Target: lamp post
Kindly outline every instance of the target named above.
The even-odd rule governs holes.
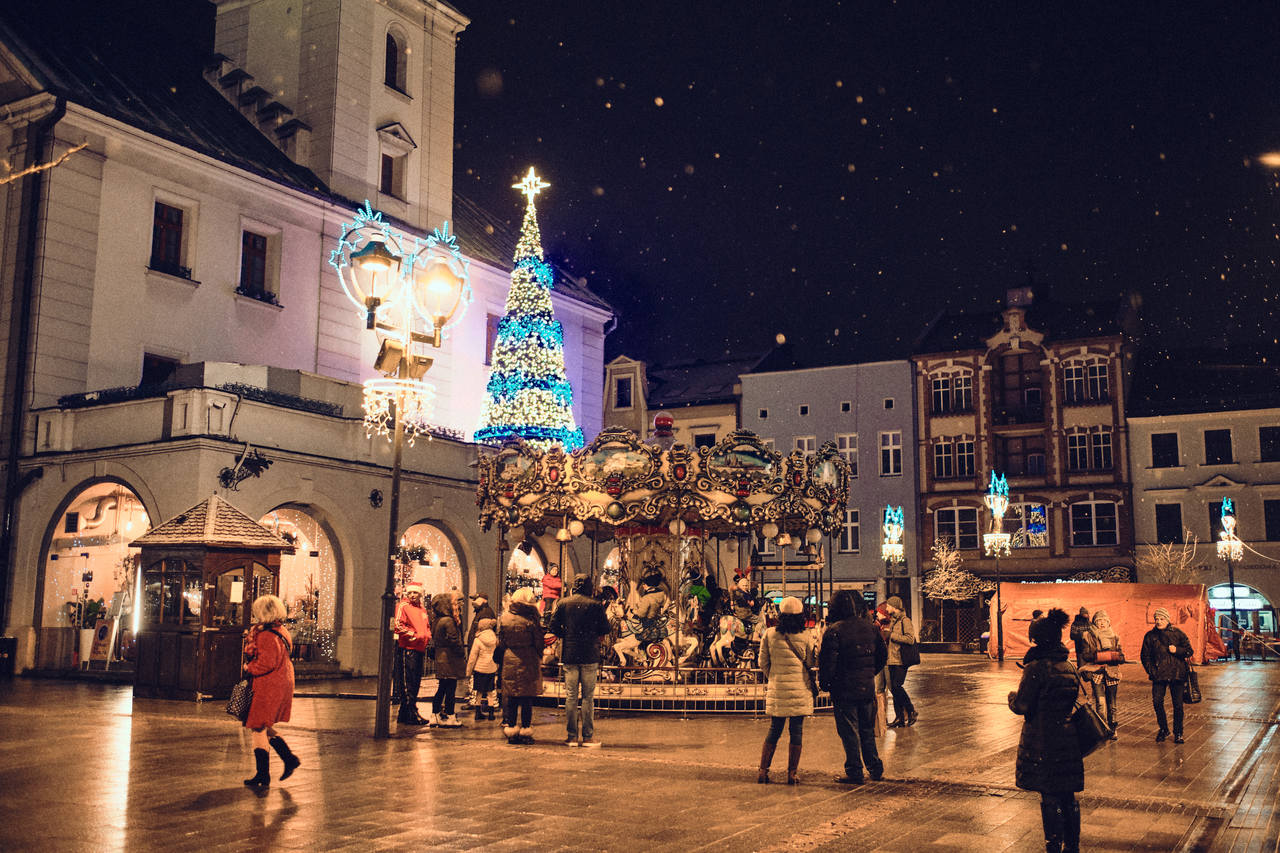
[[[882,527],[882,557],[885,563],[886,575],[886,598],[892,594],[889,586],[893,573],[893,566],[905,566],[905,548],[902,541],[905,530],[904,517],[904,511],[902,506],[894,507],[888,504],[884,511]]]
[[[1243,543],[1236,533],[1236,520],[1232,498],[1224,498],[1221,514],[1222,529],[1217,546],[1217,555],[1225,561],[1228,571],[1228,575],[1231,605],[1230,621],[1233,629],[1233,654],[1236,661],[1241,660],[1240,645],[1241,636],[1238,629],[1236,591],[1234,580],[1234,563],[1243,557]]]
[[[421,380],[434,360],[417,350],[423,347],[440,348],[444,332],[460,319],[471,297],[468,266],[446,224],[424,239],[408,235],[390,227],[367,201],[351,223],[343,224],[338,244],[329,258],[347,295],[361,313],[366,328],[377,333],[381,345],[373,366],[384,376],[363,383],[366,435],[387,435],[393,444],[385,589],[383,593],[374,735],[377,739],[389,737],[393,637],[390,628],[394,618],[402,457],[404,444],[429,431],[435,388]]]
[[[1000,556],[1008,556],[1011,552],[1011,535],[1003,531],[1003,520],[1008,507],[1008,486],[1006,477],[991,471],[988,490],[984,497],[984,501],[991,513],[991,530],[983,536],[984,553],[995,559],[996,593],[996,621],[997,658],[1000,663],[1004,661],[1004,650],[1002,624],[1003,616],[1001,591]]]

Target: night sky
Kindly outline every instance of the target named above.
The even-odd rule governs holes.
[[[522,197],[509,187],[532,165],[551,186],[537,200],[545,250],[615,306],[621,322],[606,344],[609,358],[622,352],[659,361],[766,351],[780,332],[800,350],[838,345],[858,360],[900,357],[936,311],[995,307],[1007,288],[1032,282],[1038,296],[1073,302],[1140,293],[1149,340],[1158,344],[1272,342],[1277,336],[1280,187],[1257,155],[1280,149],[1280,20],[1273,4],[1081,4],[646,2],[455,2],[472,23],[460,36],[457,57],[455,190],[519,225]]]

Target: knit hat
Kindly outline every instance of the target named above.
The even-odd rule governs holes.
[[[1082,606],[1079,608],[1078,615],[1088,618],[1089,614],[1088,607]]]
[[[1170,615],[1168,610],[1162,607],[1155,609],[1152,619],[1162,617],[1167,621],[1171,621]]]
[[[803,606],[801,600],[793,596],[787,596],[782,599],[779,605],[779,613],[786,614],[797,615],[803,613]]]
[[[470,599],[473,603],[482,601],[487,603],[488,597],[484,592],[477,592],[470,597]]]
[[[885,604],[898,610],[904,610],[904,605],[902,599],[897,595],[889,597],[886,601]]]
[[[571,589],[573,594],[586,596],[590,596],[593,590],[593,583],[591,578],[585,575],[581,575],[574,579]]]
[[[1039,645],[1055,645],[1061,643],[1062,633],[1069,620],[1066,612],[1058,608],[1052,608],[1046,616],[1031,623],[1029,630],[1030,640]]]
[[[1092,618],[1092,624],[1097,625],[1099,624],[1101,620],[1109,620],[1109,616],[1106,611],[1102,609],[1097,609]]]
[[[497,620],[490,618],[479,619],[476,624],[478,632],[486,630],[495,629],[497,625]]]

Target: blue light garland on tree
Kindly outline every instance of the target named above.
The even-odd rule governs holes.
[[[570,451],[584,445],[582,430],[577,427],[572,412],[573,392],[565,372],[562,325],[555,319],[550,294],[554,281],[553,269],[544,261],[533,197],[548,185],[537,178],[532,168],[522,182],[513,186],[527,196],[526,210],[516,248],[505,314],[499,321],[491,360],[493,365],[480,425],[473,436],[477,442],[496,444],[517,437],[544,449],[557,444]]]

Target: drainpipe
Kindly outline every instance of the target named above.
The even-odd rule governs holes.
[[[8,626],[13,567],[16,550],[15,531],[18,504],[22,491],[39,476],[19,477],[18,470],[25,418],[28,377],[31,365],[31,338],[36,288],[35,271],[39,242],[39,231],[45,170],[39,170],[23,179],[23,202],[17,240],[22,252],[21,280],[15,288],[13,335],[13,384],[10,402],[11,420],[9,426],[4,512],[0,524],[0,631]],[[59,96],[51,113],[41,120],[28,126],[27,168],[38,165],[52,136],[55,125],[65,116],[66,100]]]

